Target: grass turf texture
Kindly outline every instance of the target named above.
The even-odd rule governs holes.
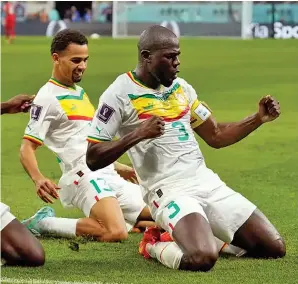
[[[46,252],[46,265],[41,268],[2,268],[2,277],[25,279],[33,278],[66,281],[81,281],[131,283],[209,283],[298,283],[297,268],[298,241],[297,236],[297,158],[296,154],[297,138],[297,62],[297,42],[293,40],[273,41],[274,40],[253,41],[187,39],[182,39],[181,44],[181,77],[185,78],[198,91],[200,99],[208,103],[218,121],[237,121],[256,111],[260,97],[269,93],[277,97],[281,104],[282,114],[277,121],[263,126],[246,139],[235,145],[221,150],[212,149],[200,141],[200,146],[204,154],[208,165],[231,187],[243,194],[257,205],[276,226],[287,242],[287,256],[280,260],[259,260],[229,257],[221,257],[211,273],[197,273],[173,271],[152,260],[144,260],[137,252],[141,235],[131,234],[128,241],[114,244],[98,243],[80,243],[79,252],[69,249],[69,240],[45,238],[41,240]],[[19,93],[36,93],[51,75],[50,39],[35,37],[18,37],[14,45],[9,46],[2,40],[2,101]],[[21,219],[30,216],[44,204],[36,195],[33,184],[20,165],[18,153],[23,133],[28,120],[28,114],[10,115],[1,116],[2,168],[1,180],[2,201],[10,205],[12,213]],[[81,84],[96,106],[100,95],[118,75],[135,67],[137,58],[136,39],[122,40],[101,39],[90,41],[90,58],[87,71]],[[38,150],[39,167],[44,175],[59,181],[60,171],[53,154],[44,148]],[[58,216],[77,218],[83,215],[77,210],[64,210],[58,201],[53,205]],[[125,155],[120,159],[124,162],[130,162]]]

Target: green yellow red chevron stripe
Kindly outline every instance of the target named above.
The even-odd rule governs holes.
[[[23,137],[23,139],[26,139],[31,141],[37,144],[42,145],[43,143],[43,141],[41,139],[31,135],[25,134]]]
[[[53,78],[50,78],[49,82],[60,87],[71,90],[76,90],[76,87],[68,86],[64,84]]]
[[[138,95],[132,94],[128,94],[128,98],[129,97],[134,108],[137,112],[140,119],[145,119],[149,118],[154,115],[162,117],[166,121],[174,121],[179,119],[188,113],[190,109],[188,100],[182,88],[179,83],[176,83],[170,90],[160,95],[150,94],[142,94]]]
[[[97,138],[92,136],[88,136],[87,139],[88,142],[97,143],[104,142],[108,142],[112,140],[106,140]]]

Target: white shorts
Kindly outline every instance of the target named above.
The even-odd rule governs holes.
[[[171,198],[168,196],[163,196],[162,200],[157,200],[149,206],[154,210],[150,210],[154,212],[153,217],[160,226],[172,234],[172,232],[177,222],[185,216],[191,213],[199,213],[208,221],[215,236],[225,242],[231,243],[234,237],[235,232],[240,228],[256,209],[256,206],[240,194],[234,191],[225,185],[223,185],[213,190],[200,195],[200,191],[185,194],[175,195]]]
[[[61,202],[64,207],[77,207],[88,217],[89,217],[91,209],[96,202],[105,197],[116,197],[122,210],[126,222],[133,226],[134,226],[139,215],[146,205],[143,201],[141,191],[139,186],[129,182],[120,177],[114,169],[108,168],[92,172],[88,169],[85,169],[76,173],[68,173],[63,175],[59,182],[60,189],[59,194]]]
[[[1,231],[11,222],[17,218],[12,214],[10,212],[10,207],[5,204],[1,202],[0,203],[1,222]]]

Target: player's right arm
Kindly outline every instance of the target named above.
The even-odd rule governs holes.
[[[38,98],[34,102],[34,104],[31,109],[30,116],[30,120],[26,128],[21,147],[20,152],[20,160],[24,168],[34,183],[35,185],[38,196],[44,201],[48,203],[53,203],[51,197],[56,199],[59,197],[57,191],[59,188],[56,184],[47,178],[41,173],[39,169],[38,164],[36,157],[36,152],[37,148],[41,146],[49,129],[51,122],[55,119],[56,115],[56,111],[54,107],[49,103]]]
[[[123,121],[124,107],[125,102],[114,92],[115,89],[112,84],[100,98],[99,105],[92,122],[91,129],[88,138],[89,143],[87,152],[86,161],[89,168],[93,171],[103,168],[114,162],[128,150],[143,140],[161,136],[164,132],[164,121],[159,117],[153,117],[143,122],[139,128],[129,133],[118,140],[112,141],[121,126]]]
[[[32,101],[33,101],[34,97],[35,96],[24,95],[26,94],[22,94],[18,95],[9,99],[8,101],[4,102],[1,103],[1,115],[4,114],[12,114],[22,112],[26,112],[30,109]]]

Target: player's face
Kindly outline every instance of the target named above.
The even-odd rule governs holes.
[[[55,65],[56,63],[60,74],[68,81],[72,83],[76,83],[81,81],[83,74],[87,67],[87,61],[89,57],[88,52],[88,46],[86,45],[70,44],[63,52],[59,53],[57,60],[55,60]]]
[[[177,77],[177,73],[179,72],[178,67],[180,64],[178,57],[180,54],[179,41],[175,38],[170,41],[165,48],[159,50],[155,52],[152,56],[152,60],[150,66],[150,71],[154,76],[158,78],[161,84],[167,87],[171,86],[173,82]]]

